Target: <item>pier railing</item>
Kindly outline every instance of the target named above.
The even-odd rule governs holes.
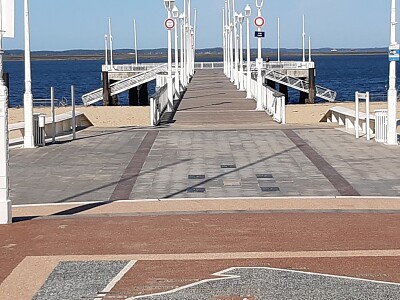
[[[168,99],[168,85],[166,84],[157,90],[158,91],[150,97],[150,126],[158,126],[164,113],[169,107],[172,111],[172,105]],[[175,98],[180,98],[180,92],[175,89],[175,78],[173,78],[172,83],[172,93]]]
[[[224,62],[196,62],[195,65],[195,69],[223,69],[224,67]]]
[[[102,71],[105,72],[142,72],[156,68],[164,64],[160,63],[147,63],[145,64],[132,64],[112,65],[114,66],[108,65],[103,65],[102,67]]]
[[[270,87],[263,84],[261,90],[261,95],[257,95],[257,81],[255,77],[253,77],[250,82],[250,91],[251,95],[255,100],[260,99],[263,107],[268,114],[273,118],[273,120],[281,124],[286,124],[286,100],[285,95],[275,90]],[[247,80],[245,80],[245,88],[247,91]]]

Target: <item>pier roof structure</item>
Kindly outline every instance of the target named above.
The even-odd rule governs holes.
[[[112,299],[262,299],[266,292],[275,300],[279,294],[291,299],[304,299],[318,292],[318,299],[342,299],[353,298],[397,299],[400,294],[400,221],[400,149],[354,138],[330,125],[280,125],[263,111],[255,111],[255,102],[233,86],[220,70],[197,70],[183,98],[175,103],[177,108],[161,126],[154,128],[91,128],[78,132],[78,139],[28,151],[11,150],[11,196],[14,206],[14,224],[0,227],[0,254],[2,265],[0,272],[0,299],[28,299],[74,298]]]

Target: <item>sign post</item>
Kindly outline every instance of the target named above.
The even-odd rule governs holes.
[[[262,93],[262,88],[263,84],[262,79],[262,70],[263,66],[262,51],[262,36],[266,34],[264,33],[263,35],[262,28],[265,24],[265,19],[262,17],[261,12],[264,2],[264,0],[258,1],[260,0],[256,0],[256,5],[258,12],[258,16],[255,18],[254,23],[257,28],[258,26],[258,32],[257,30],[256,36],[258,40],[258,57],[256,60],[257,72],[258,70],[257,79],[257,103],[256,110],[264,110],[263,104]]]
[[[8,224],[12,222],[12,204],[9,195],[9,159],[8,126],[8,90],[3,79],[3,47],[2,43],[3,37],[12,38],[14,37],[14,0],[0,0],[0,224]]]

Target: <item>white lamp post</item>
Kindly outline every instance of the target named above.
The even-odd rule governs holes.
[[[247,23],[247,67],[246,78],[247,82],[246,87],[247,93],[246,97],[247,99],[251,99],[252,98],[250,84],[251,86],[251,58],[250,39],[250,23],[251,9],[250,5],[247,4],[245,8],[245,15]]]
[[[105,45],[105,64],[108,68],[108,44],[107,46],[108,42],[108,35],[106,34],[104,35]]]
[[[262,84],[263,86],[262,79],[262,70],[263,66],[262,51],[262,41],[261,37],[258,37],[258,49],[257,68],[258,71],[257,76],[257,105],[256,110],[263,110],[262,99],[261,97],[262,93]],[[258,17],[262,16],[261,12],[264,2],[264,0],[256,0],[256,5],[258,13]],[[258,30],[260,32],[262,31],[262,27],[260,26],[259,25]]]
[[[1,0],[0,1],[0,224],[8,224],[12,222],[12,204],[9,197],[9,156],[8,133],[8,90],[3,79],[3,43],[2,43],[4,32],[6,37],[13,37],[13,32],[10,36],[7,31],[7,26],[3,29],[3,16],[10,14],[14,15],[14,11],[7,11],[12,8],[4,6]],[[3,12],[3,8],[5,8],[6,12]]]
[[[226,74],[226,65],[227,67],[226,60],[226,29],[225,24],[226,26],[225,13],[225,6],[222,11],[223,20],[223,24],[222,28],[223,32],[223,57],[224,71],[225,76]]]
[[[230,0],[228,0],[227,7],[228,5],[228,14],[227,12],[228,18],[227,22],[228,38],[227,36],[228,41],[228,45],[229,57],[228,61],[229,67],[228,71],[230,80],[232,82],[234,82],[234,78],[233,54],[233,29],[231,7]]]
[[[134,19],[133,22],[134,38],[135,54],[135,61],[137,67],[138,61],[138,56],[137,39],[137,34],[136,19]]]
[[[396,61],[400,60],[398,59],[399,51],[399,45],[396,40],[396,27],[397,23],[396,18],[396,0],[392,0],[391,9],[391,34],[390,45],[389,49],[391,54],[394,54],[392,58],[390,58],[389,82],[388,99],[388,129],[387,144],[392,145],[398,145],[397,136],[397,100],[396,77]]]
[[[175,89],[178,93],[180,91],[180,87],[179,70],[179,64],[178,45],[178,29],[176,25],[179,17],[179,10],[176,5],[175,5],[172,11],[172,15],[175,21],[175,26],[174,31],[175,37],[174,35],[175,43]]]
[[[279,63],[281,61],[280,56],[280,18],[278,18],[277,21],[277,34],[278,38],[277,43],[277,59]]]
[[[303,26],[302,39],[303,55],[303,62],[307,61],[306,60],[305,55],[305,40],[306,36],[305,29],[305,17],[303,14]]]
[[[239,89],[239,69],[238,71],[239,63],[239,36],[237,28],[237,25],[239,21],[239,15],[236,11],[234,17],[234,42],[235,42],[234,46],[235,50],[234,69],[234,82],[235,86]]]
[[[110,61],[111,69],[113,69],[113,40],[112,31],[111,22],[111,18],[109,18],[109,35],[110,51]]]
[[[30,37],[29,14],[29,9],[28,0],[24,0],[24,18],[25,40],[25,81],[24,104],[24,147],[29,149],[34,148],[33,125],[33,98],[32,91],[31,68],[30,45]]]
[[[185,17],[183,13],[181,13],[179,17],[180,23],[180,38],[181,36],[180,42],[181,40],[180,59],[181,64],[180,69],[180,79],[182,83],[183,87],[186,87],[185,73],[185,52],[184,50],[185,46],[184,29],[184,25]]]
[[[173,85],[172,74],[172,36],[171,29],[173,28],[168,28],[168,74],[167,78],[168,98],[169,103],[168,107],[168,111],[172,111],[173,103],[173,90],[172,83]],[[168,12],[168,19],[171,19],[172,13],[172,9],[174,8],[175,4],[175,0],[164,0],[164,3],[165,7]]]
[[[239,72],[239,90],[244,91],[244,81],[243,62],[243,25],[244,17],[242,13],[241,12],[238,16],[238,19],[240,27],[240,34],[239,32],[240,40],[240,53]]]

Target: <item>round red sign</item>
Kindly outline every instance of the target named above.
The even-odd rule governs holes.
[[[165,27],[170,30],[174,28],[175,27],[175,23],[174,19],[169,18],[169,20],[168,18],[165,22]]]
[[[261,27],[264,26],[265,22],[265,19],[263,17],[259,16],[260,17],[256,17],[254,22],[257,27]]]

